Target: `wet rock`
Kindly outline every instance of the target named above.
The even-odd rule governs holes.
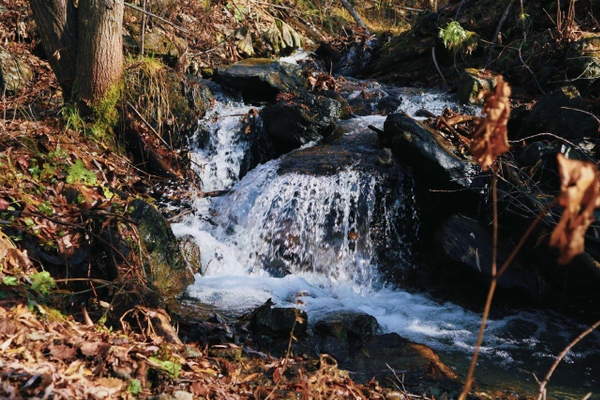
[[[178,239],[178,243],[184,260],[189,269],[194,273],[198,272],[202,272],[201,256],[201,252],[200,248],[191,235],[187,235]]]
[[[576,41],[570,44],[565,57],[565,64],[569,78],[577,80],[591,80],[600,77],[600,34],[588,32],[582,33],[582,37]]]
[[[436,243],[446,257],[458,263],[487,278],[491,278],[492,274],[491,270],[493,251],[493,236],[478,221],[462,215],[454,215],[441,222],[436,235]],[[518,258],[512,262],[510,266],[498,281],[498,287],[506,289],[518,289],[533,297],[537,297],[544,291],[545,287],[541,278],[534,268],[528,266]],[[507,245],[505,239],[500,235],[498,242],[497,267],[501,267],[512,251],[512,246]]]
[[[252,312],[250,319],[250,323],[253,335],[258,339],[274,339],[289,338],[291,333],[298,338],[306,337],[307,327],[307,315],[304,311],[293,308],[289,308],[275,307],[275,305],[270,299]]]
[[[380,114],[378,115],[387,115],[395,112],[402,103],[402,99],[399,92],[395,88],[387,87],[375,81],[368,81],[356,80],[348,78],[339,81],[339,91],[346,100],[352,114],[360,116]]]
[[[193,283],[193,276],[186,264],[179,249],[177,240],[167,222],[153,206],[140,199],[136,199],[131,204],[132,209],[131,218],[137,223],[141,241],[149,255],[144,264],[150,287],[156,290],[160,296],[169,298],[177,295],[184,291],[187,286]]]
[[[313,332],[321,338],[320,352],[332,355],[338,361],[348,360],[350,354],[363,347],[365,343],[372,339],[381,329],[376,319],[372,316],[366,313],[359,311],[339,311],[326,313],[314,325]]]
[[[549,132],[564,138],[571,140],[578,140],[587,137],[595,137],[598,133],[598,122],[593,115],[587,114],[587,106],[584,101],[579,92],[574,86],[563,86],[544,96],[534,105],[528,117],[525,122],[525,127],[524,131],[528,135],[541,132]]]
[[[438,355],[427,346],[410,342],[396,334],[391,334],[377,335],[370,341],[366,343],[361,351],[354,351],[347,362],[340,363],[340,367],[356,372],[354,379],[359,382],[367,382],[373,378],[381,381],[387,379],[397,380],[390,368],[394,370],[398,376],[403,375],[404,383],[408,391],[420,393],[430,392],[434,390],[438,391],[442,396],[445,391],[448,398],[457,396],[463,386],[456,374],[440,360]]]
[[[346,76],[356,76],[362,73],[370,61],[381,45],[381,41],[377,36],[373,36],[364,40],[359,40],[350,47],[337,61],[334,67],[335,74]]]
[[[483,104],[483,98],[478,97],[480,92],[484,90],[487,91],[492,91],[495,87],[497,83],[497,79],[498,75],[488,70],[481,70],[474,68],[467,68],[462,75],[458,85],[457,92],[459,101],[464,104]]]
[[[366,313],[359,311],[340,311],[323,314],[315,324],[313,329],[317,333],[334,337],[341,342],[358,341],[363,343],[368,341],[381,329],[376,319],[372,316]]]
[[[475,180],[480,170],[477,164],[471,159],[464,156],[458,152],[454,146],[437,132],[427,127],[404,113],[396,113],[388,116],[384,124],[384,130],[380,135],[381,143],[386,147],[390,147],[397,158],[427,172],[430,177],[435,180],[464,187],[476,187]]]
[[[28,85],[33,77],[33,71],[31,68],[23,59],[1,47],[0,48],[0,92],[5,91],[9,94],[13,94],[22,88]]]
[[[254,58],[241,61],[230,66],[222,67],[217,68],[215,78],[230,88],[241,91],[244,101],[255,104],[273,101],[279,93],[295,92],[301,87],[305,85],[305,79],[302,75],[301,69],[298,65],[266,59]]]
[[[327,263],[316,263],[316,254],[326,251],[350,255],[363,251],[372,252],[373,262],[379,266],[379,273],[389,282],[399,283],[402,267],[410,265],[410,249],[414,240],[414,230],[404,228],[416,225],[412,192],[414,184],[408,172],[397,165],[393,158],[386,164],[380,162],[381,148],[378,142],[377,134],[368,127],[374,120],[354,119],[340,122],[337,130],[325,143],[295,151],[281,158],[277,174],[308,175],[317,177],[307,188],[317,185],[316,180],[327,181],[318,177],[335,175],[341,171],[349,171],[352,175],[345,175],[349,180],[347,190],[352,190],[345,196],[357,198],[348,203],[349,209],[340,209],[344,203],[337,200],[341,194],[332,194],[332,202],[323,206],[316,204],[310,206],[313,213],[319,212],[317,229],[324,240],[330,244],[326,250],[316,243],[308,252],[306,242],[301,240],[302,233],[290,218],[283,217],[280,223],[281,228],[264,238],[278,250],[269,256],[269,265],[280,264],[295,271],[304,270],[319,272],[331,276],[340,273]],[[344,274],[353,273],[352,268],[359,267],[351,260]],[[343,221],[345,214],[352,215],[347,225]],[[344,181],[339,190],[346,190]],[[306,254],[301,259],[297,254]]]
[[[342,105],[337,101],[327,97],[315,95],[307,92],[303,92],[297,96],[280,100],[275,104],[267,106],[261,111],[261,115],[267,135],[273,143],[276,152],[283,154],[295,149],[309,142],[321,139],[331,134],[342,113]]]

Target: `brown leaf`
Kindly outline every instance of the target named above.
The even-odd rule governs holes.
[[[564,209],[561,219],[555,228],[550,239],[550,245],[560,249],[561,255],[558,260],[558,264],[567,264],[577,255],[584,251],[584,236],[587,229],[594,219],[593,210],[600,205],[600,181],[597,167],[592,163],[568,159],[560,152],[557,156],[561,181],[561,193],[558,199],[559,203]]]
[[[65,361],[69,361],[73,359],[76,353],[76,349],[63,345],[59,345],[51,344],[48,348],[52,357],[55,359]]]
[[[508,151],[507,124],[510,113],[510,108],[509,97],[511,93],[511,89],[500,75],[495,92],[487,91],[480,94],[485,100],[482,113],[487,114],[485,118],[481,119],[478,127],[474,134],[473,141],[471,147],[471,152],[484,171],[488,170],[498,156]]]
[[[98,356],[103,358],[111,347],[109,344],[100,342],[86,342],[81,345],[80,349],[81,353],[87,357],[94,357]]]

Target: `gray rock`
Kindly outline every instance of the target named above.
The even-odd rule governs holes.
[[[31,68],[23,59],[1,47],[0,48],[0,91],[5,91],[9,94],[13,94],[22,88],[28,85],[33,76],[33,71]]]
[[[598,133],[598,122],[594,116],[586,113],[587,107],[584,100],[577,89],[573,86],[563,86],[544,96],[535,104],[525,122],[525,127],[524,131],[528,134],[543,132],[550,132],[562,137],[572,140],[582,139],[586,137],[595,137]]]
[[[144,36],[144,50],[145,54],[151,55],[168,59],[168,60],[175,61],[184,53],[187,48],[187,41],[177,36],[168,34],[162,30],[156,29],[151,32],[146,32]]]
[[[253,58],[238,62],[230,66],[220,67],[216,69],[215,79],[219,80],[226,86],[241,91],[244,101],[251,103],[261,103],[273,101],[279,93],[295,92],[305,84],[306,79],[302,76],[301,69],[298,65],[276,61],[269,59]]]
[[[482,226],[475,220],[462,215],[454,215],[441,222],[436,235],[436,243],[448,258],[465,266],[486,278],[491,278],[492,272],[493,238],[489,231]],[[498,287],[506,289],[518,289],[534,297],[538,296],[543,290],[543,281],[535,269],[517,258],[512,262],[510,266],[498,281]],[[505,245],[506,241],[500,236],[498,242],[497,269],[499,269],[512,251],[512,246]]]
[[[307,92],[303,92],[296,97],[286,100],[280,100],[275,104],[265,107],[261,112],[261,116],[266,131],[276,150],[280,154],[286,153],[299,147],[309,142],[321,139],[332,133],[342,113],[342,105],[336,100],[322,96],[317,96]]]
[[[385,147],[390,147],[396,157],[415,166],[419,169],[423,169],[434,180],[455,184],[465,187],[476,187],[475,180],[480,171],[479,167],[473,160],[462,155],[456,150],[454,146],[437,132],[427,127],[404,113],[396,113],[388,116],[384,124],[384,130],[380,135],[380,140]]]
[[[288,338],[293,331],[294,337],[300,338],[306,336],[307,326],[307,315],[304,311],[293,308],[289,308],[275,307],[275,305],[270,299],[262,305],[253,311],[250,318],[253,335],[257,338],[266,338],[271,339]],[[297,317],[304,322],[296,321]]]

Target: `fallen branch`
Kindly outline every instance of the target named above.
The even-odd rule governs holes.
[[[367,36],[368,36],[372,35],[364,23],[361,18],[350,3],[346,0],[341,0],[342,4],[354,19],[361,28],[363,29]]]

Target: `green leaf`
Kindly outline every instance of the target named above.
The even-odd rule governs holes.
[[[2,283],[8,286],[17,286],[18,284],[18,280],[16,277],[10,276],[6,276],[2,279]]]
[[[74,183],[82,183],[87,186],[97,186],[97,178],[95,174],[86,168],[81,160],[77,160],[74,164],[69,167],[68,171],[68,175],[66,178],[67,183],[71,184]]]
[[[142,388],[140,381],[137,379],[132,379],[129,384],[127,390],[131,395],[136,396],[141,393],[143,389]]]
[[[31,288],[35,291],[44,295],[49,294],[51,289],[53,289],[56,287],[56,283],[47,271],[43,271],[38,273],[31,275]]]
[[[179,373],[181,369],[181,365],[177,363],[169,361],[163,361],[156,357],[149,357],[149,359],[155,363],[160,365],[161,370],[168,373],[169,374],[171,378],[177,379]]]

